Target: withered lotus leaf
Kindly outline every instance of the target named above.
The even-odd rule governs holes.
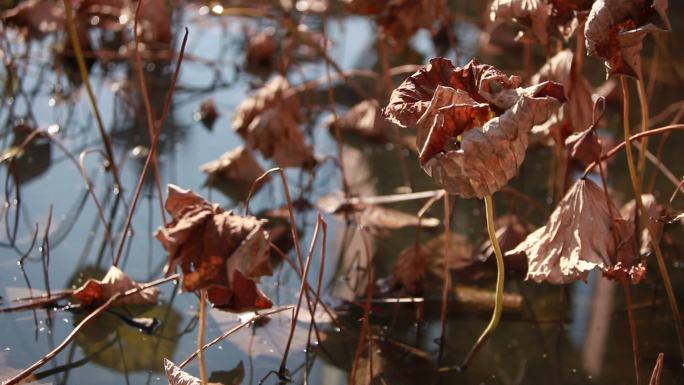
[[[41,38],[46,34],[60,30],[63,30],[65,22],[65,17],[63,9],[55,3],[50,1],[34,0],[29,0],[18,3],[15,7],[2,12],[0,15],[4,23],[8,25],[26,29],[27,32]]]
[[[316,163],[312,148],[305,142],[305,138],[299,127],[300,120],[299,111],[300,106],[298,97],[285,77],[277,76],[254,94],[238,106],[233,121],[234,130],[245,139],[249,148],[257,149],[267,158],[271,158],[281,167],[303,166],[308,167]]]
[[[446,6],[446,0],[389,0],[385,6],[383,11],[379,16],[377,21],[383,31],[387,36],[391,37],[398,46],[403,47],[409,38],[415,34],[421,28],[431,28],[436,21],[449,12]]]
[[[127,275],[116,266],[112,266],[104,277],[100,280],[90,279],[73,293],[72,297],[84,304],[89,305],[98,305],[104,303],[117,293],[123,293],[132,289],[139,288],[141,285],[135,282]],[[157,302],[159,291],[156,287],[150,287],[128,296],[119,299],[115,301],[114,305],[127,305],[154,304]]]
[[[420,28],[425,28],[430,29],[434,24],[438,20],[449,12],[445,0],[343,0],[348,11],[355,14],[364,15],[372,15],[377,16],[377,22],[384,34],[391,38],[393,43],[400,47],[404,46],[410,37],[414,35]]]
[[[394,288],[401,290],[404,294],[420,295],[428,284],[434,281],[433,277],[438,280],[443,276],[445,241],[444,233],[417,245],[413,244],[401,251],[394,265],[392,273],[392,283]],[[452,232],[450,238],[448,266],[450,270],[462,270],[467,268],[475,262],[472,257],[474,247],[463,234]],[[425,279],[428,275],[432,279]]]
[[[529,37],[546,46],[551,38],[555,37],[567,40],[571,37],[579,24],[575,12],[589,10],[592,0],[494,0],[490,8],[490,21],[501,21],[514,20],[525,27],[525,31],[521,31],[521,37]]]
[[[666,13],[668,6],[668,0],[597,0],[593,5],[585,26],[585,38],[588,54],[599,56],[604,59],[608,76],[619,75],[626,75],[639,78],[641,74],[641,63],[640,54],[643,44],[643,40],[647,33],[658,31],[671,31],[670,23]]]
[[[491,3],[490,14],[490,20],[494,21],[509,20],[514,20],[524,25],[528,28],[531,35],[540,43],[546,44],[549,38],[549,20],[551,16],[553,8],[551,4],[543,0],[495,0]]]
[[[194,117],[196,121],[200,121],[207,128],[211,130],[215,121],[220,115],[217,108],[213,98],[209,98],[200,103],[199,110],[195,113]]]
[[[172,221],[157,231],[156,236],[170,255],[168,272],[174,271],[179,263],[183,272],[182,286],[185,291],[193,291],[207,287],[210,301],[220,308],[237,311],[253,308],[268,308],[273,304],[256,286],[260,276],[272,274],[267,232],[263,229],[264,221],[251,216],[240,216],[224,210],[216,204],[211,204],[190,190],[185,190],[170,184],[165,208],[171,215]]]
[[[520,77],[508,76],[492,66],[482,65],[473,60],[464,67],[454,68],[449,59],[435,58],[426,66],[407,79],[394,91],[384,112],[387,118],[403,127],[413,126],[417,127],[417,144],[421,166],[436,182],[450,193],[467,197],[484,197],[498,190],[514,177],[523,161],[528,143],[528,133],[533,126],[546,121],[565,99],[562,86],[553,82],[546,82],[527,88],[520,87]]]
[[[260,176],[265,173],[263,169],[256,160],[250,151],[243,146],[238,147],[220,156],[219,159],[206,163],[199,168],[212,177],[219,177],[227,180],[245,184],[251,184]]]
[[[246,132],[249,126],[256,117],[269,109],[281,109],[292,113],[298,116],[300,106],[299,99],[296,93],[294,93],[291,86],[286,78],[282,76],[276,76],[264,86],[256,91],[256,93],[242,102],[237,108],[233,120],[233,127],[235,131],[242,135]]]
[[[389,0],[342,0],[347,10],[352,13],[362,15],[376,15],[382,12]]]
[[[343,115],[336,120],[330,121],[329,126],[332,128],[337,128],[343,132],[347,132],[356,133],[365,138],[376,141],[386,141],[391,128],[388,122],[382,117],[382,113],[377,101],[373,99],[367,99],[355,105]]]
[[[563,104],[557,113],[552,115],[548,120],[532,129],[532,135],[541,136],[545,139],[556,138],[562,143],[571,134],[584,130],[593,123],[593,107],[592,98],[593,90],[591,85],[587,79],[576,71],[574,54],[571,50],[567,49],[559,52],[546,62],[531,79],[531,84],[539,84],[549,80],[563,85],[567,102]]]
[[[246,58],[248,66],[252,67],[267,66],[273,63],[275,55],[278,50],[278,43],[275,36],[275,29],[268,29],[248,37],[246,52]]]
[[[505,255],[525,254],[527,258],[528,264],[527,278],[539,282],[545,281],[555,284],[566,284],[580,279],[586,280],[587,275],[593,268],[598,268],[605,273],[610,273],[619,263],[620,250],[626,242],[625,223],[612,201],[607,201],[604,191],[589,179],[580,179],[571,188],[552,213],[546,225],[541,227],[532,233],[520,244]]]

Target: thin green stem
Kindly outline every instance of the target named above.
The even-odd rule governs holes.
[[[641,188],[634,160],[633,149],[629,146],[625,146],[630,177],[634,191],[635,199],[643,226],[647,231],[649,235],[651,244],[655,252],[656,258],[673,316],[681,353],[684,360],[684,330],[682,330],[682,321],[673,287],[669,275],[662,251],[660,247],[658,239],[649,219],[648,214],[644,207],[641,194]],[[629,111],[629,90],[626,77],[621,77],[621,83],[624,101],[623,104],[623,126],[625,142],[629,142],[630,136]]]
[[[497,239],[494,221],[494,207],[491,195],[484,197],[485,204],[487,227],[488,234],[494,248],[497,267],[497,276],[495,296],[495,304],[492,317],[489,323],[472,348],[461,366],[462,370],[466,368],[472,359],[496,328],[498,326],[501,316],[503,307],[503,303],[505,272],[503,254]]]

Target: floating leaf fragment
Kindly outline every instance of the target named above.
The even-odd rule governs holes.
[[[123,293],[132,289],[139,288],[141,285],[135,282],[116,266],[112,266],[104,277],[100,280],[90,279],[73,293],[72,297],[86,305],[98,305],[105,302],[117,293]],[[125,305],[156,304],[159,294],[159,289],[155,287],[150,287],[133,294],[119,299],[115,301],[115,305]]]

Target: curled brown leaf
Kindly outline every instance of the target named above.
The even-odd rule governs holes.
[[[299,113],[300,104],[297,95],[284,77],[277,76],[254,94],[238,106],[233,121],[233,127],[246,141],[249,148],[257,149],[267,158],[272,158],[281,167],[288,167],[297,166],[310,167],[316,163],[312,148],[305,141],[304,136],[299,127],[300,120]]]
[[[249,150],[242,146],[238,147],[220,156],[219,159],[203,164],[200,168],[203,172],[208,174],[214,178],[220,178],[246,185],[250,185],[260,176],[265,173],[263,169],[256,160]]]
[[[664,31],[671,31],[670,23],[667,16],[668,0],[598,0],[593,4],[585,26],[585,38],[588,54],[599,56],[604,59],[608,76],[619,75],[626,75],[634,77],[641,77],[641,60],[640,55],[644,38],[649,32]]]
[[[337,128],[343,132],[355,133],[365,138],[370,140],[383,142],[388,140],[388,135],[391,128],[387,121],[382,117],[382,113],[377,101],[373,99],[367,99],[355,105],[343,115],[336,120],[330,121],[329,126],[332,128]]]
[[[217,307],[238,311],[253,308],[267,308],[272,305],[269,299],[257,288],[256,284],[261,276],[270,275],[272,271],[268,243],[268,235],[263,228],[264,221],[251,216],[240,216],[224,210],[216,204],[211,204],[191,191],[169,184],[167,200],[165,206],[172,218],[171,222],[157,231],[156,236],[170,255],[169,271],[173,271],[178,264],[183,271],[182,286],[184,290],[189,291],[208,288],[209,298]]]
[[[524,158],[528,142],[528,133],[533,126],[547,120],[564,99],[562,85],[550,81],[527,88],[520,88],[520,77],[506,75],[494,67],[472,61],[462,68],[454,68],[450,61],[442,58],[435,58],[429,64],[404,81],[393,93],[384,113],[390,120],[404,127],[414,125],[417,129],[417,144],[422,167],[437,183],[451,193],[467,197],[483,197],[491,194],[505,185],[516,173]]]

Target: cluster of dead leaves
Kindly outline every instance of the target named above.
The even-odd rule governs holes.
[[[391,121],[403,127],[415,127],[417,131],[417,144],[421,166],[442,187],[451,193],[467,197],[483,197],[497,191],[515,176],[524,159],[528,143],[528,134],[532,127],[547,120],[565,99],[562,85],[554,82],[546,82],[527,88],[520,87],[521,79],[516,76],[508,76],[492,66],[480,64],[474,60],[463,67],[455,68],[449,60],[436,57],[426,66],[408,78],[393,92],[384,114]]]
[[[528,269],[527,278],[539,282],[545,281],[556,284],[570,283],[579,279],[585,280],[589,272],[598,267],[606,276],[635,284],[645,276],[645,262],[635,248],[635,219],[633,215],[625,219],[604,190],[588,179],[579,179],[559,203],[546,224],[532,233],[514,249],[506,255],[525,254],[528,261]]]
[[[640,54],[644,38],[649,32],[670,31],[670,23],[666,12],[668,5],[668,0],[598,0],[593,4],[585,26],[585,39],[588,53],[604,58],[608,76],[619,75],[626,75],[639,78],[641,74],[641,59]]]
[[[114,32],[121,32],[133,26],[136,5],[122,0],[82,0],[72,1],[75,12],[75,20],[82,47],[92,47],[88,31],[98,29]],[[20,3],[15,7],[2,13],[2,17],[9,25],[21,29],[26,37],[42,38],[47,34],[65,30],[66,22],[64,10],[59,1],[29,0]],[[168,49],[172,39],[170,22],[171,18],[171,11],[166,1],[158,0],[146,0],[141,3],[138,30],[142,41],[146,43],[146,48]]]
[[[390,282],[392,290],[399,290],[402,294],[419,295],[430,289],[430,282],[438,282],[443,276],[444,263],[446,262],[451,273],[457,277],[459,282],[475,282],[494,277],[496,267],[493,256],[494,252],[490,239],[483,240],[479,245],[473,245],[464,234],[453,232],[449,235],[448,256],[445,256],[445,235],[441,234],[426,241],[406,247],[399,255],[394,265]],[[523,240],[529,233],[528,227],[522,223],[518,217],[513,215],[506,215],[496,219],[495,225],[497,239],[503,252],[511,250]],[[508,255],[506,259],[506,269],[509,274],[524,274],[527,269],[527,262],[523,255]]]
[[[264,221],[251,216],[240,216],[224,210],[216,204],[211,204],[191,191],[182,189],[173,185],[169,185],[165,207],[172,217],[172,222],[158,230],[156,236],[170,255],[168,271],[174,271],[179,264],[183,272],[182,286],[187,292],[206,288],[209,300],[218,308],[237,311],[254,308],[268,308],[272,306],[271,301],[257,288],[256,284],[261,276],[271,274],[272,270],[268,242],[268,233],[263,229]]]
[[[265,158],[272,159],[279,167],[312,167],[316,162],[312,148],[306,142],[300,127],[300,103],[297,94],[286,79],[281,76],[276,76],[252,96],[241,103],[237,108],[233,121],[233,129],[245,139],[248,148],[260,151]]]
[[[392,39],[397,46],[403,47],[406,43],[419,29],[423,28],[432,29],[436,21],[438,21],[448,14],[448,10],[445,0],[344,0],[349,11],[356,14],[377,16],[377,22],[384,34]]]
[[[523,26],[524,30],[520,31],[518,38],[532,40],[547,46],[551,38],[558,38],[568,41],[580,24],[577,13],[589,11],[593,0],[494,0],[490,7],[490,20],[494,22],[513,20]]]

